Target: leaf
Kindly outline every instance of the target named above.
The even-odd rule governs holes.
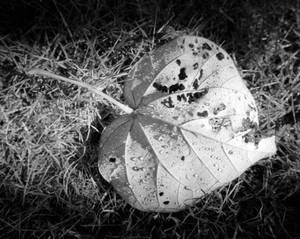
[[[131,71],[125,86],[125,98],[129,106],[134,109],[134,113],[125,115],[117,119],[108,127],[104,131],[100,144],[99,169],[104,178],[113,185],[117,192],[132,206],[143,211],[171,212],[180,210],[194,203],[197,199],[236,178],[261,158],[271,156],[276,152],[275,137],[261,138],[258,127],[258,113],[253,97],[243,82],[230,56],[221,48],[205,38],[189,36],[185,36],[172,41],[143,57]]]

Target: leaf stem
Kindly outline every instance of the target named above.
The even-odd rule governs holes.
[[[67,77],[60,76],[45,70],[39,69],[33,69],[29,71],[28,74],[34,75],[38,75],[55,79],[60,81],[64,81],[87,89],[91,92],[96,94],[107,100],[111,103],[118,107],[123,111],[128,114],[132,113],[133,111],[133,109],[128,106],[123,104],[119,102],[113,98],[107,95],[101,91],[96,90],[94,87],[83,82],[78,81],[66,78]]]

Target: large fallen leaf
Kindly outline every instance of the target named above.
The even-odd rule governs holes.
[[[254,99],[244,84],[230,56],[220,47],[208,40],[200,37],[185,36],[172,41],[142,58],[131,71],[125,86],[125,98],[129,106],[134,109],[133,113],[125,115],[115,120],[103,133],[100,146],[99,169],[104,178],[113,185],[117,192],[129,203],[136,208],[145,211],[156,211],[167,212],[180,210],[194,203],[197,199],[241,175],[244,171],[260,159],[274,154],[276,150],[274,136],[269,138],[261,138],[258,132],[258,114]]]

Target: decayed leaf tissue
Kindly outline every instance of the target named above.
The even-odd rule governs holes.
[[[100,148],[99,170],[105,179],[113,185],[116,190],[126,201],[139,210],[146,211],[171,212],[180,210],[192,204],[202,196],[238,177],[248,168],[260,159],[273,155],[276,151],[275,137],[263,138],[258,132],[258,112],[253,98],[243,81],[230,56],[220,47],[205,38],[190,36],[180,37],[144,56],[135,66],[130,73],[125,86],[125,98],[128,105],[135,110],[132,114],[123,115],[106,128],[102,136]]]

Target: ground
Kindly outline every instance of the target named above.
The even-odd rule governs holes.
[[[5,238],[188,238],[300,238],[300,211],[299,207],[300,193],[300,91],[299,68],[300,4],[298,0],[240,1],[184,1],[176,0],[168,1],[152,0],[106,1],[86,0],[72,1],[37,1],[13,0],[1,3],[0,26],[0,149],[0,237]],[[111,123],[121,113],[118,108],[85,90],[69,84],[29,75],[28,71],[33,68],[44,69],[66,77],[86,82],[122,102],[124,81],[132,66],[146,53],[172,39],[183,34],[199,35],[210,39],[223,46],[235,61],[258,106],[261,131],[267,134],[275,134],[278,151],[274,157],[261,160],[230,184],[200,200],[197,205],[181,212],[165,214],[140,212],[127,205],[97,171],[97,150],[103,128]]]

